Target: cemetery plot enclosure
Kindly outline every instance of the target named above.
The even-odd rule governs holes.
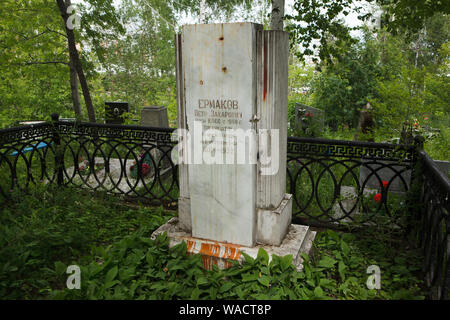
[[[178,194],[177,167],[173,164],[170,154],[175,143],[171,141],[171,133],[172,129],[83,123],[70,124],[56,120],[55,122],[3,130],[0,139],[0,168],[1,172],[0,195],[5,197],[16,188],[23,190],[31,183],[41,182],[46,183],[57,183],[61,185],[73,185],[88,189],[122,195],[129,199],[138,199],[153,204],[175,205]],[[38,147],[45,143],[44,149]]]
[[[414,146],[320,139],[289,137],[288,142],[288,191],[294,195],[294,214],[306,224],[316,224],[329,227],[333,225],[346,222],[365,223],[372,221],[378,216],[383,215],[390,218],[394,221],[401,215],[401,210],[406,204],[408,191],[410,187],[410,179],[405,178],[405,173],[413,170]]]
[[[381,217],[391,222],[395,227],[413,231],[425,257],[423,267],[430,296],[435,299],[447,299],[450,282],[450,227],[449,204],[450,184],[448,179],[422,149],[419,138],[413,146],[320,139],[288,137],[287,154],[287,192],[293,195],[293,220],[303,224],[330,227],[363,226],[368,223],[376,224]],[[92,190],[122,195],[129,199],[138,199],[152,204],[175,208],[179,194],[178,166],[171,160],[171,153],[177,142],[173,135],[173,129],[117,125],[111,124],[71,123],[59,121],[56,116],[54,121],[32,125],[0,130],[0,201],[6,201],[15,189],[26,190],[29,185],[42,182],[63,185],[74,185]]]

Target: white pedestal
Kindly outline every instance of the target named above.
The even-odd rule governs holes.
[[[151,236],[153,240],[160,234],[166,232],[170,240],[169,245],[171,247],[176,245],[183,241],[187,243],[187,250],[188,254],[201,254],[205,269],[210,270],[213,264],[222,269],[231,267],[231,261],[236,261],[243,262],[244,258],[241,252],[244,252],[255,259],[260,248],[264,248],[269,254],[269,262],[272,258],[272,255],[283,256],[291,254],[293,257],[293,263],[300,272],[303,268],[303,260],[301,256],[302,253],[309,255],[312,249],[312,245],[316,232],[310,230],[308,226],[290,224],[282,243],[278,246],[257,243],[255,246],[250,247],[215,241],[205,239],[195,238],[181,228],[177,217],[170,220],[155,231]]]

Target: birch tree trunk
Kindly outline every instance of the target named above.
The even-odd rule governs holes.
[[[271,24],[270,27],[271,30],[283,30],[283,20],[284,14],[285,0],[272,0]]]

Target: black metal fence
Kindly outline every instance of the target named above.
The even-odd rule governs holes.
[[[289,137],[287,160],[287,192],[293,194],[293,209],[294,221],[305,224],[328,227],[361,226],[378,223],[380,217],[398,227],[405,227],[405,208],[415,208],[415,221],[419,221],[418,238],[425,255],[424,270],[431,297],[438,299],[447,298],[450,281],[450,252],[449,196],[450,184],[448,178],[440,173],[433,162],[420,147],[420,143],[416,145],[400,145],[306,138]],[[176,207],[179,191],[177,166],[172,161],[171,153],[177,142],[173,138],[173,129],[108,124],[72,123],[57,120],[56,116],[52,122],[0,130],[0,198],[7,199],[14,190],[26,190],[30,184],[38,182],[77,186],[95,191],[102,191],[172,208]],[[411,198],[414,191],[416,199]]]
[[[176,142],[171,140],[172,129],[108,124],[74,123],[55,121],[54,122],[8,129],[0,131],[0,176],[3,180],[0,184],[0,195],[8,198],[8,193],[16,189],[24,190],[32,183],[39,181],[45,183],[57,183],[61,185],[72,185],[87,188],[94,191],[102,191],[140,200],[150,203],[174,207],[178,198],[178,171],[171,159],[171,152]]]
[[[388,218],[395,223],[402,217],[400,213],[408,200],[406,196],[410,186],[414,155],[414,146],[364,142],[330,140],[325,139],[288,137],[288,151],[287,170],[288,190],[294,197],[294,214],[299,222],[307,224],[329,227],[345,224],[359,224],[369,223],[382,216]]]
[[[416,216],[419,228],[418,240],[422,250],[424,258],[422,271],[425,273],[425,283],[429,291],[429,296],[433,299],[449,299],[450,275],[450,185],[448,177],[441,172],[433,161],[423,150],[419,150],[417,177],[419,181],[418,185],[419,191],[417,194],[418,198],[418,206]]]

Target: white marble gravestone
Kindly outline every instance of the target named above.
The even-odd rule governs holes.
[[[289,238],[286,251],[297,257],[305,239],[312,241],[314,233],[309,232],[306,226],[291,226],[292,196],[286,193],[287,106],[288,84],[288,33],[281,31],[264,31],[261,25],[250,23],[184,25],[181,34],[176,37],[177,59],[178,129],[185,129],[188,134],[179,133],[182,158],[179,177],[180,191],[178,220],[160,228],[154,235],[166,231],[175,242],[183,240],[188,241],[188,250],[220,258],[230,258],[230,253],[237,247],[244,251],[253,252],[256,245],[278,246],[284,252],[283,242]],[[231,130],[248,134],[225,147],[223,142],[212,143],[208,138],[223,136]],[[245,150],[239,149],[239,142],[246,140]],[[253,136],[255,144],[250,144]],[[293,234],[286,238],[288,232]]]
[[[256,78],[254,74],[256,62],[256,52],[255,48],[256,26],[251,24],[236,25],[226,24],[184,26],[182,33],[183,67],[182,72],[185,82],[184,92],[187,127],[190,131],[194,128],[194,120],[203,123],[203,132],[211,128],[220,130],[223,134],[226,128],[255,129],[255,123],[250,122],[256,110],[255,99]],[[255,243],[256,205],[256,164],[245,164],[233,165],[204,163],[189,165],[189,184],[192,230],[193,237],[223,241],[251,246]],[[198,138],[191,132],[194,140]]]

